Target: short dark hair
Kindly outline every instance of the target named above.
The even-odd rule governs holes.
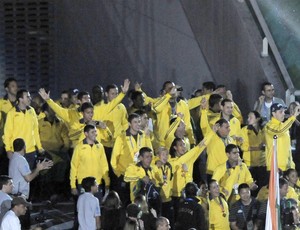
[[[280,177],[282,178],[279,178],[279,188],[281,189],[284,185],[288,185],[288,181],[284,178]]]
[[[111,90],[109,89],[113,89],[117,88],[118,89],[117,85],[115,84],[109,84],[111,85],[107,85],[105,91],[107,93]]]
[[[85,192],[89,192],[91,191],[91,187],[95,185],[96,179],[95,177],[86,177],[82,180],[81,184],[85,191]]]
[[[83,112],[87,109],[92,108],[93,109],[94,108],[93,104],[89,102],[86,102],[82,104],[80,108],[81,112]]]
[[[144,94],[140,91],[133,91],[130,96],[130,97],[132,101],[137,100],[138,97],[143,95]]]
[[[0,175],[0,191],[3,187],[3,185],[6,185],[10,182],[8,181],[13,179],[12,178],[6,175]]]
[[[228,123],[229,125],[229,123],[226,119],[222,118],[218,120],[215,124],[219,124],[221,127],[224,123]]]
[[[176,137],[171,144],[169,151],[171,158],[174,158],[176,155],[176,151],[174,147],[176,146],[179,141],[185,141],[181,138]]]
[[[205,89],[214,91],[216,87],[215,83],[211,81],[206,81],[208,82],[203,82],[202,86],[204,87],[202,88],[206,88]]]
[[[136,113],[131,113],[128,117],[128,121],[130,124],[132,120],[136,118],[140,118],[140,115]]]
[[[63,94],[68,94],[69,97],[69,91],[67,90],[63,90],[63,92],[62,90],[60,94],[62,95]]]
[[[135,111],[134,113],[139,115],[140,117],[144,114],[146,114],[148,113],[144,110],[140,110],[142,109]]]
[[[25,89],[21,89],[17,91],[16,98],[19,103],[19,98],[23,98],[24,94],[24,93],[28,93],[29,91]]]
[[[91,130],[96,128],[94,125],[88,124],[84,127],[84,132],[89,132]]]
[[[167,85],[168,84],[172,84],[174,82],[170,81],[166,81],[163,83],[162,90],[162,91],[165,90],[165,89]]]
[[[219,103],[222,99],[222,96],[218,94],[212,94],[209,98],[208,103],[210,108],[212,108],[215,104]]]
[[[228,102],[232,103],[233,101],[229,99],[224,99],[221,101],[221,105],[224,106],[226,102]]]
[[[4,84],[4,88],[7,88],[11,82],[17,82],[17,80],[15,78],[11,77],[10,77],[5,80],[3,86]]]
[[[243,183],[239,185],[238,188],[238,192],[239,194],[241,190],[244,189],[249,189],[250,191],[250,187],[247,183]]]
[[[269,86],[273,85],[273,84],[267,81],[265,82],[263,82],[261,86],[261,90],[264,91],[265,90],[265,86]]]
[[[186,184],[185,189],[185,193],[187,197],[194,196],[198,195],[197,194],[198,189],[199,189],[196,183],[192,182],[190,182]]]
[[[238,148],[238,146],[234,144],[228,144],[225,148],[225,152],[227,153],[231,153],[232,150],[236,148]]]
[[[13,147],[15,152],[18,152],[24,149],[25,147],[25,142],[22,138],[18,138],[14,140],[13,143]]]
[[[148,152],[152,153],[152,149],[148,147],[142,147],[139,151],[139,156],[144,157],[144,155],[147,151]]]
[[[82,100],[83,96],[88,95],[89,95],[89,92],[85,91],[80,91],[77,96],[77,97],[78,100]]]

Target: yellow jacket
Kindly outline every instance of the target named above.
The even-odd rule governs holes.
[[[85,139],[75,147],[71,161],[70,182],[71,188],[76,188],[76,179],[78,184],[81,184],[82,180],[86,177],[92,176],[95,177],[98,184],[101,184],[101,180],[104,179],[106,187],[110,185],[110,180],[108,176],[108,165],[103,145],[97,142],[91,146],[86,141]]]
[[[146,174],[146,170],[141,166],[138,164],[130,164],[127,168],[125,172],[124,179],[125,182],[130,182],[130,197],[132,202],[133,202],[135,197],[134,195],[137,191],[138,188],[137,183],[140,179],[142,179],[147,175],[148,176],[150,180],[154,180],[154,169],[151,168],[151,167],[147,170],[147,174]],[[156,183],[155,184],[156,186]]]
[[[212,200],[208,199],[209,207],[209,229],[212,230],[230,230],[229,215],[229,211],[227,202],[221,197],[217,197],[219,198],[210,199]],[[221,201],[221,205],[220,203]]]
[[[4,129],[4,134],[3,139],[5,146],[6,151],[13,151],[13,141],[17,138],[21,138],[25,140],[26,146],[26,152],[29,153],[36,151],[36,149],[41,150],[42,148],[38,128],[38,122],[36,114],[32,107],[27,107],[24,114],[17,106],[8,112]]]
[[[243,143],[241,144],[241,148],[243,152],[243,159],[245,163],[248,167],[255,167],[264,166],[266,165],[265,160],[265,151],[263,150],[251,150],[249,149],[254,147],[258,148],[262,148],[261,147],[265,142],[265,136],[264,131],[260,129],[256,134],[256,132],[252,126],[246,126],[242,128],[241,135],[243,139]]]
[[[79,108],[80,107],[75,107],[71,109],[61,107],[60,105],[56,103],[51,99],[45,101],[47,102],[47,103],[50,107],[56,114],[56,115],[67,123],[72,123],[77,121],[82,118],[82,114]]]
[[[171,96],[170,94],[166,94],[157,101],[153,106],[153,107],[157,114],[157,120],[155,130],[156,128],[156,134],[160,141],[164,141],[164,138],[170,126],[169,124],[172,117],[173,116],[179,113],[181,113],[184,115],[183,119],[185,123],[186,127],[187,136],[189,137],[190,143],[191,144],[195,144],[195,141],[191,124],[191,120],[190,115],[189,108],[186,102],[182,100],[176,103],[176,109],[175,114],[172,114],[172,109],[169,103]]]
[[[157,183],[161,188],[161,193],[160,191],[161,197],[163,202],[167,202],[171,200],[171,195],[179,197],[187,182],[192,181],[193,169],[193,165],[196,160],[201,154],[206,147],[207,146],[201,146],[197,145],[191,150],[186,153],[181,157],[171,158],[168,163],[159,168],[156,164],[153,166],[155,173],[155,179]],[[188,172],[182,172],[182,164],[187,164],[188,168]],[[206,144],[211,140],[207,137],[205,144]]]
[[[165,147],[169,150],[171,146],[171,145],[175,138],[175,134],[176,130],[179,125],[181,121],[184,122],[180,117],[177,117],[175,121],[172,123],[167,132],[164,138],[164,141],[161,142],[160,145]],[[190,143],[188,138],[186,137],[184,137],[184,139],[186,146],[187,150],[190,150]]]
[[[201,129],[205,130],[204,137],[205,137],[210,133],[212,133],[212,140],[208,143],[207,148],[207,173],[211,175],[212,175],[215,169],[220,165],[224,164],[227,160],[228,158],[225,152],[225,147],[229,144],[236,144],[236,143],[231,137],[223,138],[222,138],[217,134],[213,132],[209,125],[207,117],[207,112],[206,110],[202,110],[201,119]]]
[[[113,136],[112,140],[102,142],[104,146],[109,147],[113,147],[115,139],[124,131],[126,131],[128,127],[128,123],[127,118],[128,117],[126,108],[125,107],[122,103],[118,103],[116,106],[114,102],[118,102],[119,99],[115,101],[115,98],[114,100],[107,104],[103,104],[100,106],[95,106],[95,117],[94,115],[95,120],[102,120],[107,126],[111,132]],[[116,99],[120,96],[120,99],[124,97],[123,93],[120,93]]]
[[[62,150],[62,148],[67,151],[69,147],[69,143],[68,132],[66,125],[61,121],[57,119],[54,120],[53,124],[52,124],[45,118],[38,121],[39,125],[39,129],[40,137],[43,148],[47,151],[58,151]]]
[[[223,164],[217,167],[214,172],[212,179],[216,180],[219,184],[221,189],[225,189],[230,193],[226,196],[227,200],[230,196],[233,189],[234,189],[234,185],[239,185],[243,183],[246,183],[250,185],[253,181],[252,175],[251,174],[247,166],[243,163],[239,166],[232,168],[228,161]]]
[[[271,157],[272,153],[273,145],[273,139],[274,135],[277,135],[277,152],[278,168],[279,168],[283,171],[285,171],[290,168],[295,168],[295,165],[292,158],[291,147],[291,143],[290,139],[289,130],[295,120],[295,116],[292,116],[285,121],[286,122],[281,122],[273,117],[271,119],[266,125],[265,128],[266,150],[266,162],[267,170],[270,170]]]
[[[130,164],[134,163],[134,159],[135,155],[137,155],[139,150],[143,147],[148,147],[152,149],[152,146],[150,137],[144,134],[144,132],[140,131],[137,135],[137,140],[129,133],[129,129],[127,131],[118,136],[115,142],[112,152],[111,161],[111,165],[113,169],[115,174],[119,177],[119,176],[124,175],[126,169]]]

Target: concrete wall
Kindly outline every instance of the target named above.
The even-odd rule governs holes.
[[[56,75],[59,79],[58,88],[62,90],[70,87],[77,87],[81,89],[90,90],[93,85],[100,84],[104,86],[110,83],[121,84],[123,78],[129,78],[133,81],[143,82],[143,86],[150,95],[157,96],[164,81],[171,80],[183,86],[186,96],[195,89],[200,88],[202,82],[213,79],[211,74],[179,1],[166,0],[162,1],[116,0],[105,1],[93,0],[84,1],[78,0],[55,1],[56,31]]]

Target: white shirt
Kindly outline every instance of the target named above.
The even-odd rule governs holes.
[[[99,201],[92,193],[86,192],[79,196],[77,204],[78,215],[79,225],[79,230],[95,230],[96,228],[96,221],[95,217],[101,216]]]
[[[12,210],[9,210],[5,215],[2,221],[0,230],[21,230],[21,226],[19,218],[18,218]]]

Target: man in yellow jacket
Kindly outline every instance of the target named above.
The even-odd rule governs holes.
[[[31,99],[30,93],[27,90],[23,89],[17,92],[17,105],[8,112],[6,121],[4,129],[4,134],[3,139],[4,143],[8,156],[11,156],[13,152],[13,141],[17,138],[21,138],[25,140],[26,146],[26,152],[25,157],[29,164],[31,170],[34,168],[36,159],[36,148],[39,152],[43,152],[43,149],[40,140],[38,129],[38,123],[37,116],[34,110],[30,105]]]
[[[270,170],[271,157],[273,149],[273,144],[274,136],[277,135],[277,148],[278,166],[283,172],[290,168],[296,168],[292,158],[291,147],[291,142],[289,132],[289,130],[296,118],[300,113],[300,105],[296,106],[294,113],[287,120],[283,122],[285,114],[286,107],[279,103],[275,103],[270,107],[272,116],[270,121],[266,124],[265,128],[266,150],[266,162],[267,170]]]
[[[138,161],[139,150],[143,147],[148,147],[152,150],[152,146],[150,136],[145,134],[141,129],[140,124],[140,116],[134,113],[128,116],[129,129],[128,129],[120,135],[116,139],[113,150],[111,160],[111,165],[115,175],[118,177],[114,185],[112,185],[113,189],[119,193],[120,197],[123,202],[129,202],[128,189],[128,185],[123,182],[123,177],[128,166],[133,163],[137,163]]]
[[[103,145],[96,140],[97,135],[97,131],[95,126],[91,125],[86,125],[84,128],[85,139],[76,145],[71,161],[70,179],[71,191],[73,195],[78,195],[78,191],[77,188],[81,189],[80,188],[81,183],[83,178],[91,176],[95,177],[98,184],[101,184],[103,178],[105,182],[106,193],[110,184],[110,180],[108,174],[108,165],[106,157],[104,150]],[[99,188],[99,192],[95,196],[99,198],[99,201],[101,201],[102,195]]]

